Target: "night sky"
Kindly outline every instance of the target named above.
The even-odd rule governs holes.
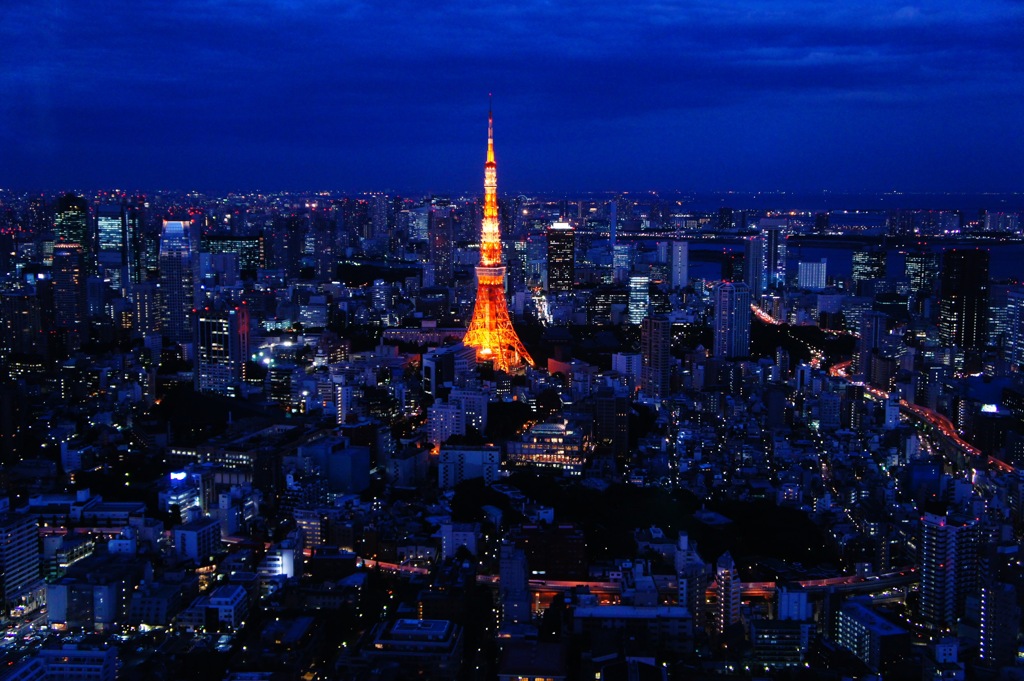
[[[4,1],[0,2],[0,186],[22,188],[303,189],[429,191],[479,191],[485,143],[487,94],[494,92],[499,183],[501,193],[580,190],[1013,191],[1024,189],[1024,2],[1000,0],[930,0],[916,4],[877,1],[741,0],[730,2],[439,0],[372,2],[206,0]]]

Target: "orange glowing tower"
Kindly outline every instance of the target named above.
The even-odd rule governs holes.
[[[511,372],[521,371],[524,363],[533,366],[533,361],[515,331],[510,319],[504,290],[506,269],[502,262],[500,232],[498,220],[496,165],[493,141],[493,113],[489,110],[488,123],[488,142],[484,184],[485,196],[480,249],[480,264],[476,269],[478,286],[475,306],[471,321],[463,342],[466,346],[475,348],[478,362],[492,362],[495,369]]]

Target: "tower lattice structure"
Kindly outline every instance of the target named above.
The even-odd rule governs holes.
[[[493,113],[489,110],[488,123],[488,141],[484,183],[485,196],[481,235],[480,264],[476,269],[478,287],[474,311],[466,334],[463,341],[466,346],[476,348],[477,362],[492,362],[495,369],[511,372],[521,370],[524,363],[533,366],[533,361],[515,331],[509,315],[505,293],[505,267],[502,263],[502,258],[497,199],[497,175],[493,139]]]

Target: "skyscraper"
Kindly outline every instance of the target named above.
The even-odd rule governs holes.
[[[131,219],[126,205],[122,204],[100,206],[97,212],[97,257],[99,274],[110,282],[110,286],[115,289],[124,289],[132,279],[132,272],[135,252],[134,245],[136,236],[131,228],[137,226],[137,220]]]
[[[54,221],[55,242],[61,244],[70,244],[77,245],[82,249],[83,257],[87,261],[92,253],[88,214],[88,203],[82,198],[70,193],[63,196],[58,200],[55,212]],[[91,269],[87,268],[87,274],[91,273]]]
[[[498,218],[496,166],[493,139],[493,115],[489,110],[488,125],[488,143],[485,167],[485,199],[481,233],[480,264],[476,269],[477,281],[477,296],[472,318],[463,342],[466,346],[476,348],[478,362],[492,361],[495,368],[508,372],[521,369],[524,363],[533,366],[533,361],[516,333],[509,316],[505,294],[505,268],[502,264],[501,239]]]
[[[434,278],[433,285],[443,287],[452,286],[454,274],[454,243],[452,210],[450,206],[432,206],[428,214],[428,227],[430,260],[434,269]]]
[[[758,234],[744,238],[744,281],[750,289],[752,299],[759,304],[760,299],[765,287],[764,241],[762,236]]]
[[[55,245],[53,255],[52,281],[53,287],[53,324],[61,338],[58,342],[68,353],[79,349],[85,338],[86,322],[85,278],[82,247],[76,243],[67,242]]]
[[[194,278],[194,267],[190,234],[191,227],[188,222],[164,220],[160,244],[159,257],[162,332],[167,339],[176,343],[190,343],[193,336]]]
[[[1006,316],[1007,328],[1005,342],[1005,357],[1013,364],[1019,368],[1024,366],[1024,287],[1017,286],[1010,289],[1007,293],[1007,309]]]
[[[851,279],[854,292],[860,295],[873,295],[878,292],[884,287],[886,276],[886,253],[884,249],[878,248],[854,250],[852,257]]]
[[[785,279],[786,261],[786,247],[785,243],[787,222],[785,219],[766,218],[761,220],[759,224],[763,231],[764,237],[764,256],[766,284],[768,288],[774,288],[783,284]]]
[[[678,289],[686,287],[689,283],[689,273],[688,242],[681,240],[671,241],[671,278],[672,288]]]
[[[883,336],[886,332],[887,321],[888,317],[885,313],[874,311],[869,311],[862,314],[859,330],[860,336],[857,347],[857,352],[853,360],[853,367],[854,373],[866,375],[870,375],[871,359],[872,353],[880,348]]]
[[[827,260],[824,258],[817,262],[811,261],[800,261],[798,264],[798,284],[799,288],[809,290],[821,290],[825,288],[827,283]]]
[[[547,229],[547,273],[548,277],[547,288],[548,292],[572,292],[575,275],[574,261],[575,257],[575,230],[568,222],[556,222]]]
[[[973,351],[982,348],[987,340],[989,269],[989,255],[987,251],[978,249],[967,250],[954,249],[944,251],[941,278],[939,325],[940,338],[945,345]]]
[[[909,252],[905,257],[905,275],[909,282],[911,292],[916,295],[930,296],[934,291],[934,287],[939,270],[939,261],[935,253],[923,250]]]
[[[648,274],[632,273],[629,277],[628,320],[630,324],[640,324],[648,313],[650,298],[649,287],[650,289],[650,278]]]
[[[751,314],[750,288],[743,282],[722,282],[717,285],[714,292],[714,356],[726,359],[748,358],[750,345],[750,319]]]
[[[249,317],[247,307],[243,305],[223,311],[215,311],[207,308],[196,312],[196,356],[194,368],[195,391],[235,396],[244,377],[243,372],[249,349]]]
[[[641,388],[645,395],[653,397],[666,397],[670,392],[670,386],[672,363],[671,347],[672,335],[672,324],[666,316],[648,316],[643,319],[641,331],[641,354],[642,358],[641,379]]]
[[[613,199],[609,204],[609,244],[613,251],[616,244],[618,223],[617,214],[617,200]]]

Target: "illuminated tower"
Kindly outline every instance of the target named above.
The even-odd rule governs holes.
[[[502,264],[501,244],[496,193],[496,165],[493,143],[493,114],[489,112],[487,157],[485,165],[485,196],[481,235],[480,264],[476,269],[478,286],[475,306],[468,330],[463,340],[465,345],[476,349],[478,362],[492,361],[494,368],[508,372],[521,369],[523,362],[533,365],[533,361],[513,328],[508,311],[504,288],[505,268]]]

